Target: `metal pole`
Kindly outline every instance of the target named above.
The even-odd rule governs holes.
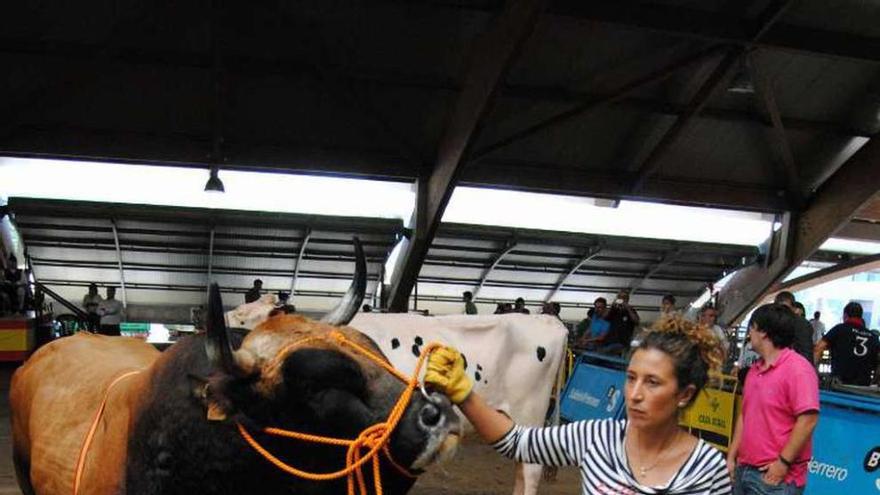
[[[293,277],[291,281],[289,300],[293,303],[295,296],[296,285],[303,257],[312,233],[311,228],[307,228],[305,234],[306,234],[302,242],[297,258]]]
[[[127,309],[127,298],[123,265],[122,254],[120,246],[118,233],[115,219],[111,219],[111,223],[117,257],[119,276],[121,291],[123,307]]]
[[[212,226],[209,235],[209,244],[207,266],[207,275],[206,292],[206,296],[210,290],[210,284],[212,280],[213,253],[214,246],[215,232],[215,226]]]
[[[475,302],[480,291],[483,287],[489,276],[506,255],[513,251],[517,246],[517,242],[513,240],[507,242],[504,248],[495,258],[487,269],[483,273],[479,282],[479,283],[473,292],[473,299]]]

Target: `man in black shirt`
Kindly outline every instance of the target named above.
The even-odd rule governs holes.
[[[796,317],[794,339],[792,346],[794,350],[803,356],[813,364],[813,329],[808,320],[801,316],[797,316],[796,305],[796,301],[793,294],[788,291],[781,291],[776,296],[774,302],[785,306],[793,312]]]
[[[870,385],[872,372],[877,368],[880,348],[880,340],[877,336],[867,329],[862,317],[863,309],[858,302],[849,302],[844,309],[844,322],[835,326],[823,336],[815,348],[815,355],[817,362],[827,348],[831,350],[831,374],[837,377],[845,384],[865,386]]]
[[[607,313],[606,320],[610,322],[610,327],[606,341],[607,345],[606,350],[611,353],[624,352],[629,350],[635,328],[640,322],[640,318],[636,310],[629,305],[629,293],[623,289],[618,294]]]

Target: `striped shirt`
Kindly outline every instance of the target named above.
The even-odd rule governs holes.
[[[622,495],[659,494],[718,495],[731,493],[731,486],[725,459],[721,452],[700,439],[696,447],[678,471],[665,486],[653,487],[640,484],[636,479],[629,465],[624,448],[626,421],[609,419],[581,421],[553,427],[531,428],[516,426],[492,446],[501,454],[521,462],[555,466],[578,465],[581,473],[582,494]]]

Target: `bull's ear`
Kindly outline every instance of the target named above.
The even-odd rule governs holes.
[[[190,374],[188,376],[192,396],[206,408],[206,416],[209,421],[223,421],[227,418],[227,414],[223,407],[218,404],[217,399],[212,396],[208,379],[198,376]]]
[[[213,367],[227,372],[231,374],[238,374],[238,370],[235,362],[226,327],[222,301],[219,287],[216,283],[212,283],[209,292],[206,325],[207,336],[205,343],[205,350]]]

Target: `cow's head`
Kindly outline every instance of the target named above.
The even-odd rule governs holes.
[[[236,420],[249,429],[272,427],[338,438],[355,439],[363,429],[387,419],[391,410],[405,388],[405,384],[378,364],[330,335],[334,332],[386,359],[378,347],[369,337],[345,325],[356,313],[362,301],[366,283],[366,264],[360,244],[356,242],[357,257],[355,279],[342,302],[319,322],[297,315],[280,314],[269,318],[246,335],[237,351],[232,348],[224,321],[218,287],[212,286],[209,301],[207,350],[215,371],[204,393],[209,417],[216,420]],[[446,398],[437,394],[426,397],[415,393],[389,443],[393,458],[398,464],[417,472],[438,459],[450,455],[456,447],[460,430],[460,421]],[[259,442],[275,454],[293,461],[298,468],[324,472],[338,470],[344,462],[345,447],[306,445],[300,441],[264,436],[253,430]]]

